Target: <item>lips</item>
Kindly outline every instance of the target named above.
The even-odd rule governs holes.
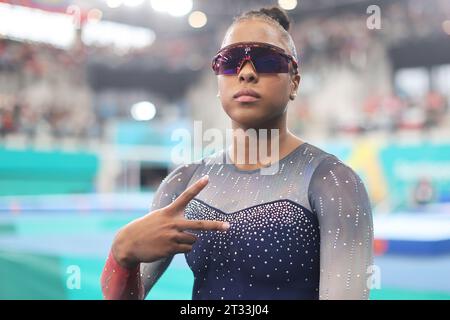
[[[253,102],[258,100],[262,97],[255,91],[250,89],[245,89],[238,91],[233,97],[236,101],[241,102]]]

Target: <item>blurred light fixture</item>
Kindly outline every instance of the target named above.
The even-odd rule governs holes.
[[[74,26],[74,20],[73,16],[67,14],[48,12],[41,10],[20,6],[5,4],[0,2],[0,37],[4,37],[17,40],[22,40],[33,41],[50,44],[59,48],[68,49],[74,42],[75,37]]]
[[[442,28],[445,33],[449,35],[450,35],[450,20],[447,20],[442,23]]]
[[[153,30],[146,28],[132,26],[104,20],[94,23],[88,21],[83,28],[82,39],[86,45],[91,45],[108,46],[113,45],[116,49],[123,50],[127,50],[135,48],[143,48],[151,45],[155,39],[155,34]]]
[[[207,21],[207,17],[206,17],[205,13],[204,13],[200,11],[195,11],[190,14],[188,19],[189,21],[190,26],[194,28],[201,28],[206,25]]]
[[[286,10],[292,10],[296,8],[297,6],[297,0],[278,0],[278,3],[280,7]]]
[[[156,11],[161,12],[165,12],[167,11],[168,3],[171,0],[151,0],[150,3],[152,8]]]
[[[134,119],[138,121],[148,121],[154,118],[154,117],[156,113],[156,109],[155,107],[152,103],[147,101],[143,101],[135,104],[131,107],[131,114],[133,118]]]
[[[165,12],[173,16],[178,17],[186,15],[192,10],[193,4],[193,0],[151,0],[150,3],[152,7],[155,11],[161,12]]]
[[[193,1],[191,0],[170,0],[172,1],[168,1],[168,13],[173,16],[178,17],[186,15],[192,10],[193,5]]]
[[[143,4],[145,0],[123,0],[123,4],[126,6],[131,7],[135,7],[139,6]]]
[[[109,8],[116,8],[120,7],[123,3],[123,0],[106,0],[106,3]]]
[[[94,8],[95,9],[91,9],[88,11],[87,20],[90,22],[97,22],[101,20],[103,16],[103,12],[101,10]]]

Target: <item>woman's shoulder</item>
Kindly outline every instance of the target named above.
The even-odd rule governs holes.
[[[304,177],[309,177],[310,179],[319,166],[326,161],[331,159],[335,160],[336,159],[339,161],[336,156],[328,152],[321,148],[316,145],[309,142],[305,142],[301,144],[296,152],[295,159],[290,163],[298,163],[298,166],[302,168],[302,174],[304,174]]]
[[[169,186],[174,184],[179,185],[187,185],[189,181],[193,175],[200,164],[196,162],[191,163],[181,164],[176,165],[162,181],[162,184]]]
[[[175,165],[168,175],[164,178],[163,183],[169,184],[175,182],[181,183],[184,181],[186,185],[191,178],[199,168],[214,164],[215,163],[220,163],[223,159],[224,154],[224,150],[220,150],[213,153],[204,156],[196,160],[189,162],[185,162]]]
[[[309,170],[311,175],[310,185],[315,180],[324,180],[328,179],[336,182],[338,178],[348,180],[349,178],[353,179],[361,180],[358,175],[349,164],[345,163],[341,158],[334,154],[326,151],[318,146],[308,143],[305,146],[303,153],[309,157],[310,166]]]
[[[311,158],[316,158],[318,163],[323,160],[329,157],[335,157],[334,155],[326,151],[320,147],[315,144],[313,144],[309,142],[304,142],[303,147],[303,154],[306,155],[313,157]]]
[[[331,187],[331,186],[340,187],[347,185],[353,185],[357,190],[357,185],[360,185],[364,183],[359,175],[350,165],[334,154],[325,151],[318,147],[314,146],[312,147],[319,159],[312,171],[311,178],[309,184],[309,189],[319,186],[321,188],[326,186]]]

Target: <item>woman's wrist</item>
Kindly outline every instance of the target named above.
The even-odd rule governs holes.
[[[124,234],[123,230],[120,230],[117,235],[113,242],[111,250],[112,255],[115,261],[122,267],[126,269],[131,270],[135,269],[139,263],[133,256],[131,248]]]

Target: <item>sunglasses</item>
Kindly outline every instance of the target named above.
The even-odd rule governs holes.
[[[218,51],[214,57],[212,63],[212,68],[216,75],[234,75],[239,73],[241,68],[247,61],[251,61],[257,73],[289,73],[289,66],[292,61],[294,74],[298,74],[298,63],[294,57],[286,53],[284,49],[270,44],[258,42],[239,42],[225,47]]]

